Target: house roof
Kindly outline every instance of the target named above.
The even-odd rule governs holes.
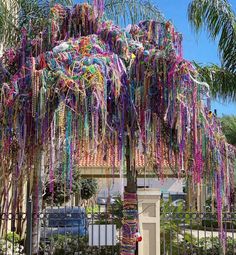
[[[80,152],[77,153],[77,160],[79,168],[115,168],[117,169],[121,167],[122,161],[122,156],[119,152],[117,148],[111,148],[105,149],[101,147],[98,147],[97,150],[84,150]],[[146,166],[146,170],[153,171],[155,165],[157,165],[157,162],[149,157],[148,159],[148,155],[145,159],[145,155],[138,150],[135,150],[135,154],[134,161],[136,169],[142,169]],[[166,159],[165,158],[162,162],[162,167],[170,169],[170,165]],[[125,161],[125,152],[123,156],[124,158]],[[132,163],[132,158],[131,161]]]
[[[96,151],[86,152],[84,152],[78,155],[78,163],[79,167],[86,168],[119,168],[121,165],[122,159],[121,161],[122,156],[116,151],[111,149],[109,149],[105,151],[102,149],[97,149]],[[143,154],[137,151],[135,157],[135,164],[137,168],[143,168],[145,165],[145,158]]]

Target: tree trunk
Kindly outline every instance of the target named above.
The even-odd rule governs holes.
[[[123,221],[122,232],[122,236],[121,255],[126,254],[131,254],[135,255],[136,254],[137,246],[135,234],[136,234],[137,230],[138,213],[137,208],[138,210],[137,201],[137,176],[136,174],[135,163],[132,170],[131,163],[131,153],[130,138],[127,134],[126,153],[126,163],[127,181],[127,185],[125,191],[124,198]]]
[[[18,219],[17,221],[16,232],[21,236],[19,237],[23,237],[24,233],[23,232],[24,225],[24,221],[22,216],[23,210],[24,197],[24,183],[23,176],[22,173],[19,180],[18,193],[18,198],[17,213],[19,218]]]
[[[133,170],[131,167],[131,149],[129,136],[127,134],[127,140],[126,157],[126,162],[127,180],[127,186],[125,191],[128,193],[137,193],[137,176],[135,167],[135,165]]]
[[[37,149],[37,150],[34,168],[33,179],[32,193],[33,209],[33,215],[32,236],[32,254],[34,255],[38,254],[39,249],[40,235],[40,213],[42,209],[42,191],[41,186],[42,188],[41,180],[41,176],[42,172],[41,169],[43,158],[43,150],[41,146]]]

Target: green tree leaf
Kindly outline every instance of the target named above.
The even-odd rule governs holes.
[[[234,12],[231,6],[227,0],[192,0],[189,5],[188,10],[188,16],[189,20],[193,27],[197,32],[202,28],[206,29],[210,37],[214,40],[219,39],[218,47],[222,62],[223,67],[227,70],[233,73],[236,73],[236,43],[235,45],[236,37],[236,17]]]

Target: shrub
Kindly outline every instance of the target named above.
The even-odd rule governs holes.
[[[40,248],[41,246],[41,250],[40,254],[44,254],[45,251],[49,255],[72,255],[76,254],[81,255],[88,254],[93,255],[116,255],[120,254],[120,247],[118,243],[116,246],[110,247],[112,246],[100,247],[93,247],[88,245],[88,237],[82,237],[80,238],[76,236],[60,235],[59,235],[50,239],[50,243],[46,247],[45,243],[41,243]]]
[[[6,235],[5,239],[0,239],[0,255],[24,255],[24,247],[20,244],[21,242],[20,236],[17,233],[11,232]]]
[[[98,188],[98,184],[96,179],[88,178],[90,179],[81,179],[81,198],[87,200],[93,197],[97,192]]]
[[[72,189],[70,194],[70,186],[67,182],[66,189],[65,186],[65,178],[62,173],[57,172],[59,171],[58,169],[55,173],[54,187],[53,192],[54,193],[50,192],[50,185],[49,183],[46,187],[45,193],[43,197],[43,201],[48,205],[52,205],[52,201],[54,205],[62,205],[67,202],[69,201],[71,193],[73,194],[78,193],[80,192],[81,186],[80,176],[78,171],[74,170],[73,172],[73,176]]]
[[[99,213],[100,209],[99,211],[99,206],[97,205],[92,206],[94,207],[90,206],[86,207],[86,214],[94,214]]]
[[[6,236],[6,240],[13,243],[19,243],[21,239],[20,238],[20,237],[17,233],[13,232],[9,232]]]
[[[71,193],[72,194],[77,194],[81,193],[81,198],[87,200],[91,198],[97,193],[98,187],[97,180],[91,178],[87,179],[81,178],[79,171],[76,168],[73,172],[73,176],[72,189],[70,193],[70,186],[67,182],[66,189],[65,186],[65,178],[61,172],[60,174],[57,170],[55,173],[55,176],[53,194],[50,190],[50,185],[48,184],[45,191],[43,198],[44,203],[48,205],[52,205],[51,204],[59,206],[69,201]]]

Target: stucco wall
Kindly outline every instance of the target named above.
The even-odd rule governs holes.
[[[167,178],[163,180],[163,181],[157,178],[145,178],[147,179],[142,178],[138,178],[138,185],[139,187],[143,187],[145,186],[151,188],[158,188],[161,192],[170,193],[182,193],[183,191],[183,181],[182,179],[172,178]],[[122,192],[122,188],[127,185],[126,184],[127,182],[125,177],[123,180],[123,185],[119,178],[108,178],[100,178],[98,179],[99,185],[99,192],[98,196],[101,197],[106,197],[109,193],[109,189],[110,191],[110,195],[114,196]]]

